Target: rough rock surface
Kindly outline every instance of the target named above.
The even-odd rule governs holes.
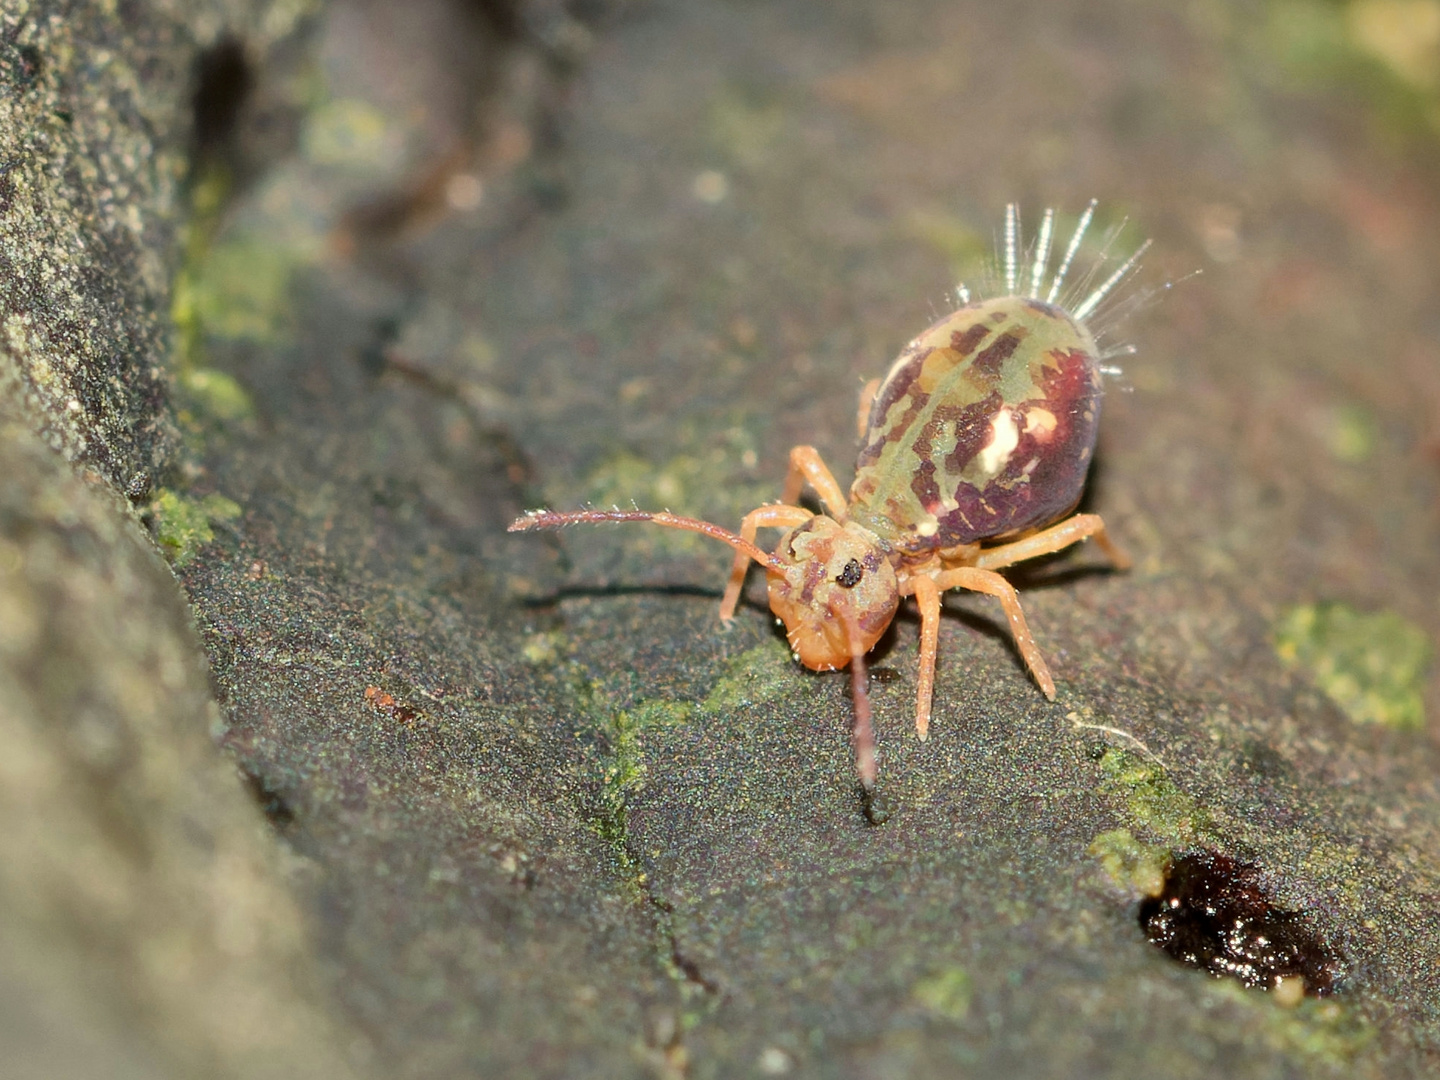
[[[8,1077],[116,1076],[343,1077],[349,1072],[320,999],[303,916],[290,896],[285,864],[230,764],[216,755],[211,735],[219,720],[190,617],[165,565],[120,500],[98,477],[83,480],[11,415],[0,426],[0,735],[0,912],[0,1030]]]
[[[311,4],[295,0],[251,4],[179,3],[143,6],[21,0],[6,7],[0,27],[0,314],[5,363],[0,364],[0,394],[22,406],[53,447],[96,468],[119,489],[142,499],[175,453],[176,433],[166,400],[169,286],[184,209],[179,193],[191,150],[194,74],[202,53],[230,33],[248,42],[258,58],[291,34]]]
[[[205,484],[245,510],[185,571],[231,720],[226,742],[282,809],[282,833],[316,862],[341,999],[401,1076],[540,1067],[555,1074],[625,1075],[642,1063],[665,1075],[937,1075],[958,1069],[1029,1076],[1422,1075],[1435,1064],[1437,754],[1424,732],[1351,719],[1302,660],[1324,654],[1367,694],[1436,702],[1433,674],[1382,645],[1374,685],[1296,611],[1387,612],[1423,656],[1435,637],[1437,475],[1425,443],[1437,406],[1433,335],[1421,318],[1436,272],[1424,158],[1347,151],[1368,122],[1240,63],[1262,30],[1226,7],[1189,20],[1123,5],[910,5],[645,5],[603,28],[572,79],[560,143],[452,164],[401,224],[368,233],[346,202],[405,184],[456,137],[405,121],[405,93],[437,77],[376,14],[338,13],[325,39],[332,100],[311,118],[300,156],[235,214],[213,253],[223,261],[285,239],[285,301],[262,333],[211,334],[208,356],[254,396],[251,416],[208,433]],[[1053,706],[1030,683],[986,601],[951,600],[930,742],[912,738],[915,622],[906,616],[877,654],[882,777],[896,813],[881,829],[866,825],[852,781],[845,682],[796,669],[758,601],[727,631],[713,615],[727,554],[696,538],[633,526],[507,538],[503,524],[524,505],[639,502],[729,522],[776,492],[788,446],[813,441],[844,478],[855,393],[928,319],[955,273],[976,276],[1006,200],[1078,210],[1092,194],[1157,242],[1147,282],[1180,284],[1109,332],[1141,347],[1112,391],[1089,501],[1138,557],[1133,573],[1107,574],[1086,551],[1013,574],[1062,689]],[[1269,905],[1297,914],[1341,958],[1341,993],[1300,1003],[1184,968],[1144,941],[1135,908],[1174,851],[1210,846],[1243,861]],[[341,230],[351,260],[327,258],[306,231]]]
[[[278,851],[232,763],[217,754],[214,739],[219,717],[191,617],[171,575],[131,508],[172,465],[178,437],[166,393],[169,284],[185,214],[177,193],[190,139],[192,66],[226,25],[252,28],[257,54],[294,29],[299,7],[187,4],[147,6],[23,3],[6,5],[0,21],[0,582],[0,1038],[7,1077],[344,1077],[350,1070],[322,997],[305,915],[290,896],[293,862]]]

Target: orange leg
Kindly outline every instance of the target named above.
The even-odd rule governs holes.
[[[869,414],[881,383],[880,378],[874,378],[865,383],[860,392],[857,419],[858,437],[863,440],[868,430]]]
[[[814,516],[811,511],[798,506],[779,504],[772,504],[758,508],[746,515],[741,524],[740,535],[746,540],[754,544],[757,528],[764,527],[794,528]],[[721,604],[720,619],[727,623],[733,618],[751,559],[744,551],[737,551]]]
[[[934,676],[938,646],[938,630],[941,607],[940,590],[934,579],[922,572],[905,584],[915,596],[921,619],[919,668],[916,715],[916,729],[918,738],[923,742],[927,739],[932,704]]]
[[[921,741],[927,738],[932,705],[935,666],[938,649],[938,634],[942,592],[952,588],[963,588],[996,596],[1001,603],[1022,656],[1047,698],[1053,700],[1055,695],[1054,684],[1046,663],[1029,631],[1015,589],[1002,577],[993,571],[964,567],[941,572],[933,577],[925,573],[918,574],[901,585],[902,594],[915,596],[921,619],[919,674],[917,684],[916,730]]]
[[[1004,577],[988,569],[963,567],[945,571],[937,575],[934,581],[936,588],[942,591],[956,587],[986,593],[999,599],[1010,626],[1019,651],[1046,697],[1053,701],[1055,694],[1055,687],[1047,665],[1027,626],[1016,591]]]
[[[848,503],[845,494],[814,447],[802,445],[791,448],[789,469],[783,490],[781,502],[785,504],[793,504],[797,502],[804,483],[808,481],[819,497],[827,512],[838,521],[845,521]]]
[[[1110,539],[1100,516],[1092,514],[1078,514],[1065,521],[1021,540],[983,551],[975,561],[975,566],[981,569],[993,570],[1057,551],[1091,536],[1117,569],[1126,569],[1132,564],[1129,556]]]

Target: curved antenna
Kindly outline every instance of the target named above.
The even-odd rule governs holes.
[[[775,557],[744,538],[712,523],[663,512],[623,511],[616,509],[607,511],[590,509],[572,512],[559,512],[547,510],[530,511],[513,522],[508,528],[507,532],[521,532],[542,529],[557,529],[576,524],[594,524],[616,522],[645,522],[698,533],[723,542],[744,553],[760,564],[783,573],[784,567]]]
[[[845,631],[850,654],[853,720],[852,737],[858,777],[867,800],[873,796],[878,773],[876,741],[868,692],[868,675],[864,649],[861,648],[862,637],[855,617],[848,611],[831,606],[829,610],[841,623]]]
[[[854,720],[852,736],[855,752],[857,773],[862,786],[867,795],[873,793],[878,773],[876,743],[867,686],[868,679],[866,662],[863,654],[853,654],[850,661]]]

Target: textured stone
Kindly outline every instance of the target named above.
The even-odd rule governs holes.
[[[349,1074],[318,999],[304,919],[290,896],[287,858],[276,848],[232,764],[217,756],[211,734],[218,720],[190,617],[151,541],[99,477],[80,478],[22,424],[9,415],[0,422],[0,744],[0,1032],[10,1077],[95,1076],[339,1077]]]

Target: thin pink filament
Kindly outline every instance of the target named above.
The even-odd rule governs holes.
[[[532,511],[513,522],[506,531],[514,532],[541,529],[556,529],[575,524],[595,524],[617,522],[648,522],[667,527],[695,532],[723,542],[744,553],[758,563],[780,572],[784,570],[783,565],[772,555],[740,536],[714,524],[665,512],[593,510],[558,512],[546,510]]]

